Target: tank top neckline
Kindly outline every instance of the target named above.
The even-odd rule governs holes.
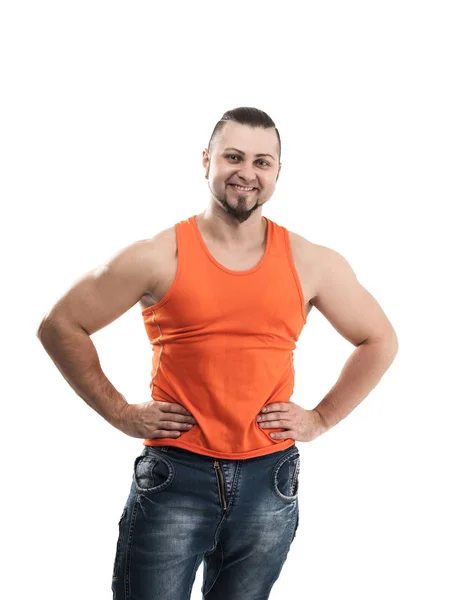
[[[229,269],[216,260],[209,250],[202,236],[196,221],[197,215],[193,215],[190,220],[195,231],[200,244],[208,258],[221,270],[231,275],[239,276],[251,274],[261,268],[266,261],[270,252],[270,247],[273,237],[273,229],[271,221],[267,218],[263,217],[267,222],[265,251],[259,262],[251,268],[243,271],[237,271]]]

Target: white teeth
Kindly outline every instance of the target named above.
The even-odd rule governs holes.
[[[234,188],[241,189],[247,191],[254,189],[252,188],[247,188],[233,184],[232,184]]]

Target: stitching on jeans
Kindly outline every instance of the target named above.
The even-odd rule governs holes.
[[[127,543],[124,560],[124,566],[125,598],[129,600],[131,596],[130,583],[131,561],[131,549],[132,539],[134,531],[137,511],[138,509],[138,495],[137,495],[134,502],[131,518]]]
[[[296,495],[288,496],[282,493],[278,488],[278,473],[283,464],[287,461],[291,459],[296,456],[299,463],[299,452],[297,448],[295,451],[283,456],[273,468],[272,489],[279,497],[287,502],[294,502],[296,498]]]
[[[135,459],[133,478],[137,491],[142,494],[150,493],[151,494],[160,492],[167,488],[172,482],[175,476],[175,471],[174,466],[168,457],[156,454],[154,455],[141,455]],[[158,461],[161,460],[168,466],[168,476],[166,480],[159,485],[148,488],[143,488],[140,486],[136,476],[136,469],[139,461],[153,463]]]
[[[116,555],[114,563],[112,579],[117,579],[118,577],[119,567],[122,556],[125,537],[125,531],[123,522],[126,514],[127,508],[126,504],[119,520],[119,533],[116,550]]]
[[[298,479],[300,468],[300,457],[298,457],[297,460],[292,478],[290,489],[290,492],[293,497],[296,493],[298,488]]]
[[[220,573],[221,572],[224,560],[223,559],[223,551],[222,546],[220,540],[218,540],[216,545],[214,549],[211,553],[212,554],[217,551],[218,548],[220,551],[220,557],[221,559],[219,568],[211,583],[206,590],[202,590],[204,596],[208,594],[216,582]]]
[[[270,584],[269,583],[270,588],[273,587],[274,583],[276,582],[280,575],[287,557],[289,552],[290,547],[292,543],[293,539],[290,539],[290,540],[287,544],[285,551],[284,557],[280,565],[280,567],[274,578]],[[295,516],[293,519],[293,525],[294,527],[295,520]],[[297,515],[298,514],[295,509],[294,513]]]
[[[293,527],[292,529],[293,533],[293,537],[289,538],[286,549],[286,555],[288,554],[289,550],[294,538],[294,534],[296,531],[296,524],[298,513],[298,512],[296,509],[294,512],[294,516],[292,522]]]

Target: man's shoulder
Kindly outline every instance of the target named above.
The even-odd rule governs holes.
[[[166,244],[176,240],[175,227],[171,225],[171,227],[166,228],[159,231],[149,238],[150,245],[156,244],[158,245],[162,244]]]
[[[129,244],[122,252],[128,255],[135,264],[137,269],[151,271],[151,278],[153,282],[163,269],[172,264],[173,260],[177,254],[175,230],[173,226],[159,231],[150,237],[137,240]]]
[[[144,251],[153,261],[162,260],[168,260],[176,254],[176,234],[174,226],[172,226],[161,230],[145,240],[140,241],[144,244]]]
[[[305,263],[320,265],[329,261],[333,255],[338,253],[330,247],[312,242],[302,235],[292,231],[288,230],[289,238],[292,251],[297,258]]]

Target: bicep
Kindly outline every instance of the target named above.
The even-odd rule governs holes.
[[[80,327],[91,335],[111,323],[137,303],[145,293],[149,290],[153,275],[151,255],[148,240],[140,240],[115,253],[109,260],[80,277],[56,303],[44,318],[42,324],[51,323],[62,323]]]
[[[325,248],[324,259],[317,295],[311,299],[311,304],[317,308],[344,338],[356,346],[369,339],[380,339],[386,336],[395,335],[393,327],[376,299],[361,285],[347,260],[337,252],[329,248]]]

